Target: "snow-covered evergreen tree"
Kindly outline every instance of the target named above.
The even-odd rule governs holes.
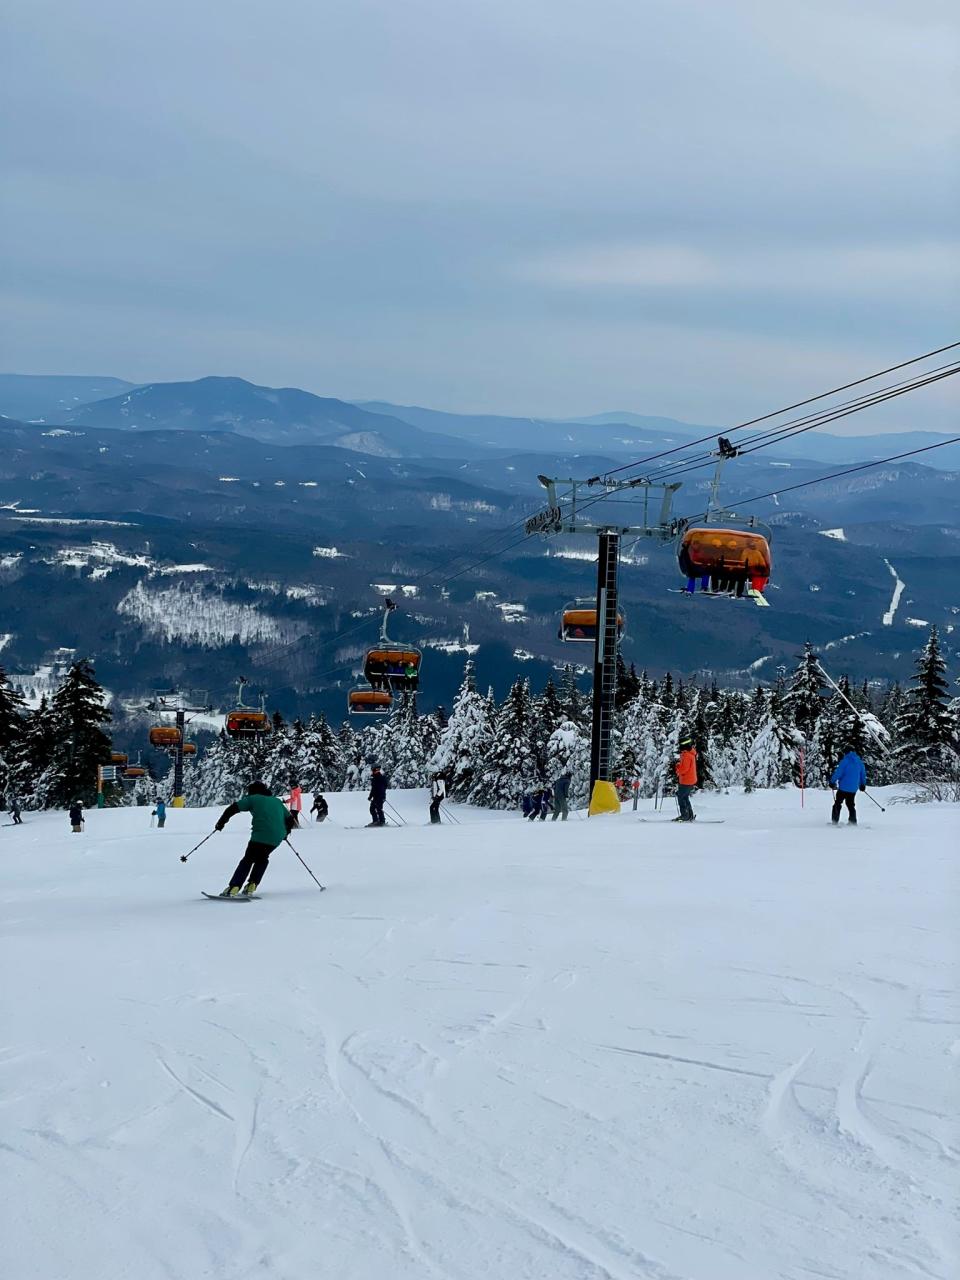
[[[949,704],[945,662],[942,656],[937,627],[932,625],[927,642],[916,661],[912,688],[908,691],[896,727],[896,758],[908,776],[923,776],[953,764],[957,748],[954,723]]]
[[[313,715],[295,736],[293,755],[293,769],[303,791],[311,793],[339,790],[342,786],[345,772],[345,761],[341,742],[333,732],[324,715]]]
[[[785,702],[785,695],[775,688],[765,697],[766,710],[751,742],[748,753],[748,776],[753,786],[768,788],[785,785],[795,776],[798,757],[803,745],[803,737],[793,724]]]
[[[37,789],[44,795],[48,807],[66,807],[77,799],[91,805],[96,798],[97,765],[110,763],[111,741],[102,728],[112,719],[101,687],[96,681],[94,668],[88,659],[80,659],[71,666],[54,696],[50,708],[56,736],[50,760],[37,782]]]
[[[447,791],[452,799],[467,800],[493,740],[493,723],[488,700],[476,690],[474,662],[469,659],[465,666],[463,681],[454,700],[449,719],[429,763],[429,772],[442,774],[447,779]]]
[[[572,721],[564,720],[553,732],[547,742],[545,773],[546,780],[552,784],[564,773],[568,771],[572,774],[568,799],[570,806],[574,808],[584,808],[589,800],[590,754],[590,741]]]
[[[589,696],[581,691],[577,682],[577,676],[572,666],[568,664],[564,667],[559,692],[559,702],[565,717],[583,729],[587,729],[591,718],[591,704]]]
[[[822,691],[825,683],[818,657],[810,641],[806,641],[800,658],[790,680],[786,700],[794,723],[806,742],[812,742],[818,719],[826,703]]]
[[[523,794],[539,784],[539,776],[533,740],[533,711],[528,681],[517,678],[497,716],[492,744],[478,771],[469,796],[471,803],[495,809],[505,809],[517,807]]]
[[[19,691],[10,684],[4,669],[0,666],[0,793],[8,803],[20,798],[22,749],[26,727],[25,702]]]
[[[425,727],[428,716],[422,722],[417,713],[416,694],[408,693],[403,696],[399,710],[393,715],[382,736],[382,745],[379,764],[389,778],[392,787],[400,789],[424,787],[427,781],[428,748]]]
[[[248,783],[256,778],[251,775],[250,755],[245,749],[252,744],[231,739],[224,732],[205,750],[197,768],[190,771],[186,779],[186,799],[191,806],[208,806],[226,804],[239,798]],[[172,777],[157,784],[159,794],[166,796],[172,783]]]

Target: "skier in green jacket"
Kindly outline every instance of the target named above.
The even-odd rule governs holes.
[[[296,824],[282,800],[271,795],[269,790],[262,782],[253,782],[248,786],[246,794],[238,801],[227,807],[216,824],[216,831],[222,831],[230,819],[238,813],[249,812],[252,818],[251,838],[229,884],[221,893],[221,897],[237,897],[247,879],[243,892],[247,896],[254,895],[268,866],[270,855],[276,847],[286,839],[289,832]]]

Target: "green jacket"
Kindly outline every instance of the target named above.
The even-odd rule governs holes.
[[[288,832],[287,809],[278,797],[255,795],[246,795],[226,809],[216,827],[221,830],[231,816],[239,812],[249,812],[252,818],[251,841],[264,844],[274,848],[286,839]]]

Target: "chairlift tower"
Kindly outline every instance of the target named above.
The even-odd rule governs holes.
[[[184,771],[183,767],[186,718],[190,715],[212,711],[212,705],[200,696],[191,696],[179,689],[156,691],[153,701],[148,705],[150,709],[160,713],[174,714],[178,737],[174,750],[174,777],[171,807],[186,807],[183,792]]]
[[[643,478],[618,480],[608,476],[583,480],[551,478],[541,475],[537,478],[547,492],[548,506],[525,522],[526,534],[572,534],[598,538],[597,579],[590,778],[590,814],[619,811],[619,801],[611,774],[611,750],[617,680],[617,661],[619,653],[618,588],[621,540],[624,535],[667,542],[675,538],[683,523],[671,517],[672,499],[681,482],[658,484]],[[591,519],[584,513],[604,498],[625,491],[642,491],[642,523],[629,525]],[[561,500],[557,493],[558,486],[570,486]]]

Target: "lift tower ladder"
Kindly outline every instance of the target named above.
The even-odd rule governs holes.
[[[591,737],[590,814],[613,811],[620,807],[613,784],[611,752],[617,681],[617,662],[619,654],[619,618],[618,586],[621,538],[626,535],[666,542],[676,537],[683,523],[671,517],[672,498],[681,483],[659,484],[643,478],[620,480],[609,477],[594,477],[588,480],[559,479],[542,476],[537,477],[548,494],[548,506],[525,522],[526,533],[587,535],[598,537],[597,588],[596,604],[597,620],[594,655],[593,710]],[[633,525],[599,522],[586,518],[583,513],[605,497],[627,490],[643,490],[642,523]],[[661,498],[655,517],[651,511],[651,498],[658,492]],[[591,490],[590,499],[584,502],[580,494],[585,487]],[[569,492],[559,497],[559,485],[569,486]]]

